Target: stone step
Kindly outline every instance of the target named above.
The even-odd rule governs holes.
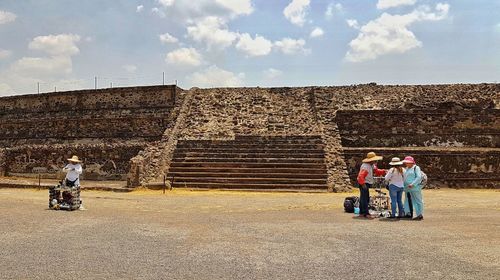
[[[320,179],[325,180],[327,179],[327,175],[323,173],[319,174],[301,173],[262,173],[264,172],[241,173],[221,171],[217,172],[188,172],[179,171],[175,172],[170,172],[166,177],[170,179],[174,176],[176,181],[177,178],[190,177],[190,178],[197,177],[201,177],[205,178],[209,177],[226,178],[288,178],[311,179]]]
[[[174,181],[173,187],[202,188],[233,189],[254,189],[265,190],[288,189],[304,189],[327,190],[327,172],[324,160],[325,156],[324,147],[321,137],[299,136],[264,137],[260,136],[236,136],[234,140],[223,141],[219,140],[206,140],[196,141],[184,140],[178,141],[171,165],[167,175],[169,179]]]
[[[309,168],[320,169],[325,168],[325,164],[307,163],[245,163],[223,162],[208,162],[210,163],[204,162],[173,162],[170,167],[207,167],[230,168]]]
[[[211,166],[207,167],[192,167],[188,166],[180,167],[171,166],[170,171],[171,173],[178,172],[187,172],[210,173],[218,172],[235,173],[245,173],[249,174],[258,173],[278,173],[301,174],[326,174],[326,169],[323,165],[321,168],[256,168],[220,167],[215,167]]]
[[[173,159],[177,159],[189,157],[212,158],[272,158],[324,158],[324,154],[320,153],[306,153],[308,154],[300,153],[291,154],[293,153],[286,154],[280,153],[256,153],[258,152],[252,153],[212,153],[190,152],[186,153],[174,152]]]
[[[245,189],[275,190],[278,189],[299,189],[308,190],[315,189],[326,190],[328,185],[324,184],[304,184],[300,185],[280,184],[255,184],[249,183],[245,184],[227,183],[209,183],[187,182],[174,182],[171,187],[178,188],[195,188],[218,189],[236,189],[240,190]]]
[[[318,154],[324,154],[323,149],[307,148],[293,148],[281,149],[274,147],[247,148],[229,147],[217,147],[195,148],[181,148],[177,147],[176,152],[181,153],[197,152],[202,153],[253,153],[257,152],[262,153],[281,153],[286,154],[293,153],[291,154],[298,153],[302,153],[306,154],[311,153]]]
[[[321,139],[306,139],[296,140],[274,139],[245,139],[241,140],[178,140],[178,145],[188,145],[201,144],[205,145],[210,144],[225,144],[223,143],[232,144],[237,144],[235,145],[244,144],[301,144],[321,144],[323,143]]]
[[[289,144],[291,143],[283,144],[277,144],[273,143],[267,144],[243,143],[237,143],[229,142],[225,141],[224,143],[205,143],[207,144],[199,143],[192,143],[178,144],[177,149],[202,148],[229,149],[233,148],[234,149],[259,149],[263,148],[284,149],[313,149],[324,150],[324,144],[295,144],[297,143]]]
[[[289,141],[294,140],[292,141],[307,140],[321,140],[321,136],[319,135],[299,135],[277,136],[270,136],[248,135],[236,135],[234,140],[236,141],[249,140],[255,141],[256,140],[284,140]]]
[[[324,157],[312,158],[233,158],[218,158],[196,157],[183,157],[178,158],[174,158],[172,162],[240,162],[271,163],[324,163]]]
[[[221,183],[244,184],[286,184],[291,185],[314,184],[326,184],[326,179],[290,178],[262,178],[244,177],[240,178],[230,177],[175,177],[174,182],[178,182],[181,183],[185,182],[189,182],[196,183],[194,182],[203,183]]]

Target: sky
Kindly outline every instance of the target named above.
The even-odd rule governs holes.
[[[0,0],[0,96],[44,92],[94,88],[96,76],[98,88],[151,85],[178,83],[181,88],[204,87],[347,85],[374,82],[380,84],[425,84],[498,82],[500,78],[500,0],[200,0]]]

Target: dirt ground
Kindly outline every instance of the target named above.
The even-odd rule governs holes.
[[[343,212],[342,203],[346,194],[271,193],[176,190],[165,195],[155,191],[135,191],[131,193],[120,193],[89,191],[82,192],[86,211],[67,212],[47,210],[48,198],[47,191],[8,189],[0,189],[0,279],[500,279],[500,190],[429,190],[424,193],[426,208],[423,221],[358,220]]]

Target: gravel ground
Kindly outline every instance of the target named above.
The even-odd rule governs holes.
[[[431,190],[424,193],[426,207],[425,220],[421,222],[353,219],[351,215],[343,213],[342,202],[346,194],[262,193],[209,191],[205,192],[174,191],[162,196],[161,192],[139,191],[129,193],[83,192],[86,211],[67,212],[47,210],[48,191],[0,189],[0,279],[341,279],[500,279],[500,191],[472,190]]]

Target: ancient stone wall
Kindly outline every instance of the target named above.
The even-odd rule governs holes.
[[[179,91],[177,98],[176,105],[170,116],[172,120],[163,133],[161,140],[149,144],[136,156],[130,160],[130,169],[127,176],[127,185],[131,187],[144,185],[149,182],[161,179],[168,169],[181,131],[185,128],[186,118],[191,109],[193,95],[196,91],[192,90],[187,92],[183,91]]]
[[[324,142],[329,179],[332,189],[341,190],[352,186],[343,146],[377,147],[385,144],[374,145],[375,141],[364,135],[354,139],[341,131],[348,131],[354,135],[365,118],[371,120],[370,116],[356,118],[360,110],[385,110],[392,113],[388,114],[374,112],[377,118],[382,118],[380,124],[374,130],[392,147],[425,146],[447,146],[452,147],[469,144],[480,147],[498,147],[498,111],[500,102],[500,86],[496,84],[405,86],[379,86],[375,84],[354,86],[290,88],[235,88],[197,90],[192,99],[184,130],[179,133],[179,139],[193,140],[202,139],[234,139],[235,135],[283,136],[288,135],[321,135]],[[415,113],[417,122],[403,121],[403,130],[415,125],[423,136],[415,142],[406,139],[399,130],[393,131],[391,126],[400,112]],[[447,111],[464,112],[459,115],[450,117],[451,127],[441,128]],[[479,136],[471,139],[466,134]],[[481,116],[476,116],[476,112],[482,112]],[[339,125],[340,118],[344,120]]]
[[[193,97],[191,109],[186,119],[186,127],[180,135],[180,139],[234,139],[234,135],[259,135],[264,136],[287,135],[321,135],[321,129],[312,105],[312,93],[300,88],[225,88],[219,89],[197,90]]]
[[[335,120],[338,125],[342,139],[342,146],[347,147],[391,147],[412,146],[469,147],[500,147],[500,110],[491,109],[475,110],[435,109],[437,110],[410,110],[406,111],[400,110],[355,110],[338,112]]]
[[[6,153],[5,149],[0,148],[0,177],[5,176],[6,170],[5,171],[6,165]]]
[[[349,182],[345,174],[349,173],[345,162],[351,158],[344,153],[342,142],[346,143],[350,139],[346,137],[342,140],[337,117],[337,113],[341,114],[345,111],[376,110],[384,110],[396,112],[406,112],[409,116],[414,112],[425,114],[432,116],[433,112],[452,111],[475,111],[500,109],[500,84],[452,85],[379,86],[375,84],[367,85],[332,87],[320,87],[314,88],[316,104],[325,131],[327,162],[330,182],[337,188],[343,189],[352,186],[353,176],[351,171],[351,182],[345,186],[344,182]],[[361,122],[357,121],[356,112],[351,112],[351,116],[345,118],[344,127],[347,123],[352,130],[346,129],[349,133],[364,130]],[[374,135],[383,131],[392,131],[391,122],[391,117],[377,115],[380,126],[373,130]],[[384,135],[384,141],[392,141],[393,135],[395,140],[390,144],[395,147],[404,147],[409,145],[412,141],[405,141],[395,131],[394,135],[391,133]],[[364,147],[371,147],[372,141],[366,139]],[[427,144],[431,145],[441,144],[445,142],[434,141]],[[489,123],[494,125],[499,120],[495,117]],[[471,181],[469,187],[476,186],[482,186]],[[430,134],[434,133],[439,134],[440,130],[431,130]],[[365,126],[370,126],[373,122],[368,122]],[[353,123],[357,124],[361,128],[356,128]],[[452,147],[457,143],[448,143]]]
[[[80,111],[100,109],[116,109],[121,108],[126,109],[143,108],[159,108],[171,106],[175,97],[175,86],[149,86],[147,87],[136,87],[114,88],[94,90],[85,90],[23,95],[4,97],[0,97],[0,114],[32,112],[74,111]]]
[[[60,171],[67,163],[67,159],[74,155],[78,155],[83,162],[84,173],[81,178],[91,179],[125,180],[129,169],[129,160],[136,155],[145,147],[145,143],[141,142],[132,143],[131,142],[118,144],[77,144],[67,145],[61,144],[21,146],[7,150],[6,157],[6,171],[9,176],[34,176],[39,174],[44,178],[57,178],[61,176]]]
[[[64,92],[6,97],[0,98],[0,148],[4,151],[0,157],[0,170],[11,176],[28,176],[39,173],[46,177],[54,177],[69,156],[76,154],[84,159],[85,179],[117,179],[124,180],[130,168],[130,159],[135,156],[149,144],[161,139],[165,130],[175,118],[171,116],[175,103],[177,88],[173,86],[152,86]]]
[[[498,164],[491,155],[496,156],[499,143],[500,84],[403,86],[381,86],[369,84],[353,86],[288,88],[227,88],[179,90],[175,87],[145,87],[43,94],[0,98],[0,171],[8,174],[51,173],[70,153],[76,153],[85,158],[90,178],[124,178],[125,173],[131,185],[138,185],[159,179],[168,167],[178,140],[230,140],[240,136],[320,136],[323,143],[330,187],[336,191],[352,187],[352,161],[357,161],[370,148],[389,155],[395,154],[391,148],[414,153],[421,160],[437,162],[435,166],[428,166],[430,174],[436,178],[479,178],[482,171],[493,182],[497,176]],[[372,128],[368,134],[363,127],[367,121]],[[467,160],[456,160],[461,152]]]

